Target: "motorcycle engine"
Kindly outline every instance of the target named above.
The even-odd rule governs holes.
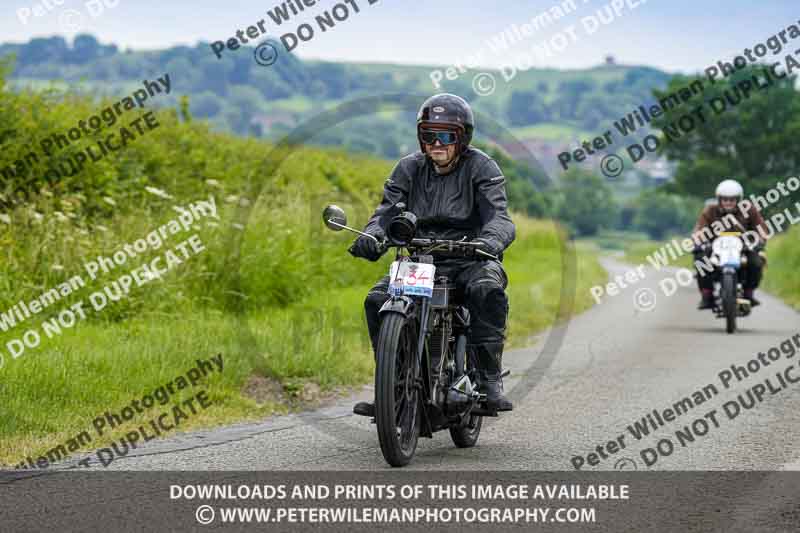
[[[445,405],[445,412],[449,415],[453,415],[461,413],[465,411],[472,400],[475,390],[474,386],[466,373],[460,377],[457,382],[450,387],[447,391],[447,395]]]

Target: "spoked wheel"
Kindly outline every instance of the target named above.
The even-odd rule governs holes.
[[[475,446],[479,437],[483,421],[483,417],[481,416],[470,415],[465,424],[457,427],[450,427],[450,434],[455,445],[460,448],[467,448]]]
[[[722,299],[723,309],[726,319],[726,330],[730,335],[736,331],[736,320],[738,312],[737,296],[736,277],[734,274],[727,273],[723,275],[722,286]]]
[[[389,313],[383,318],[378,340],[377,367],[375,382],[376,422],[381,449],[385,459],[391,466],[406,466],[414,456],[418,440],[420,415],[419,410],[419,389],[415,377],[417,342],[417,331],[415,321],[397,313]]]
[[[461,426],[449,427],[451,438],[456,446],[460,448],[467,448],[475,446],[479,437],[483,420],[482,416],[469,415]],[[467,367],[461,371],[468,371],[470,367],[474,368],[476,364],[474,354],[469,354]]]

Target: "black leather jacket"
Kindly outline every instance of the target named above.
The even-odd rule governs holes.
[[[465,236],[470,240],[479,238],[487,242],[499,253],[508,247],[515,239],[515,227],[507,211],[506,180],[497,163],[481,150],[470,147],[461,155],[458,164],[449,174],[437,175],[432,161],[419,151],[405,157],[399,161],[386,181],[382,201],[365,227],[365,232],[374,234],[379,226],[385,232],[386,218],[382,215],[398,202],[404,202],[409,210],[417,216],[417,237],[459,240]]]

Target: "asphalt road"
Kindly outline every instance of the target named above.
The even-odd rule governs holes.
[[[572,470],[574,456],[582,456],[582,470],[636,469],[641,470],[772,470],[800,468],[800,383],[783,388],[775,374],[793,365],[788,378],[800,377],[800,347],[796,357],[781,356],[741,381],[734,380],[724,389],[719,374],[734,364],[745,366],[760,353],[800,333],[800,314],[769,295],[759,293],[763,303],[750,317],[741,320],[739,333],[726,335],[723,321],[695,308],[698,298],[693,284],[665,297],[658,282],[676,273],[646,269],[645,278],[572,320],[551,366],[541,373],[541,346],[507,352],[506,365],[513,373],[507,385],[515,399],[515,410],[485,424],[476,448],[455,449],[447,431],[435,434],[433,439],[420,439],[416,457],[408,469],[489,470]],[[351,415],[352,397],[318,412],[274,418],[263,423],[240,425],[148,444],[129,456],[116,460],[108,469],[157,470],[388,470],[382,457],[374,425],[367,419]],[[665,411],[686,397],[695,398],[695,404],[638,441],[628,428],[656,409],[666,419]],[[763,400],[729,420],[722,405],[760,383],[764,384]],[[674,445],[671,453],[658,457],[654,464],[646,465],[641,452],[666,438]],[[611,275],[622,274],[631,267],[612,261],[604,262]],[[693,394],[706,388],[702,400]],[[670,447],[662,441],[662,451]]]

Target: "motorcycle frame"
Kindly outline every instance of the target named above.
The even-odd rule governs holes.
[[[450,424],[459,423],[470,414],[477,402],[477,398],[473,399],[470,407],[463,412],[453,416],[447,416],[444,406],[437,401],[438,378],[433,375],[434,369],[439,375],[441,370],[432,368],[430,337],[437,327],[444,328],[442,354],[439,365],[446,364],[451,358],[455,363],[459,355],[455,351],[465,343],[459,343],[457,336],[451,351],[450,340],[455,330],[454,323],[434,325],[432,298],[404,295],[391,295],[379,310],[379,316],[392,312],[396,312],[416,321],[418,328],[417,349],[414,373],[414,381],[421,385],[419,398],[422,416],[420,431],[420,436],[431,437],[434,432],[447,428]],[[396,261],[407,258],[412,260],[420,255],[412,253],[404,256],[402,248],[397,248]],[[454,315],[456,307],[449,303],[442,309]],[[456,374],[450,387],[461,374]],[[432,419],[432,414],[437,414],[437,420]],[[434,291],[437,285],[434,279]]]

